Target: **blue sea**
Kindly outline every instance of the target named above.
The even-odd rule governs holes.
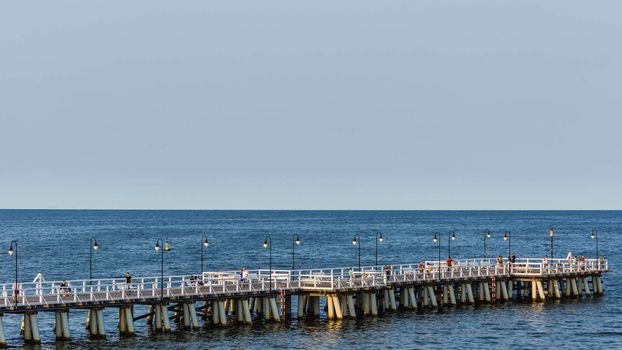
[[[459,348],[622,348],[622,286],[618,268],[621,257],[622,211],[225,211],[117,210],[0,210],[0,283],[11,283],[14,277],[14,258],[6,254],[11,240],[18,240],[19,271],[20,281],[31,281],[39,271],[48,280],[89,278],[89,238],[95,237],[100,247],[94,258],[94,278],[120,277],[127,271],[136,277],[160,275],[160,257],[153,249],[157,239],[169,240],[171,249],[165,258],[165,274],[199,274],[202,237],[207,236],[210,245],[205,251],[205,271],[268,268],[268,253],[261,245],[268,235],[273,241],[273,268],[291,269],[292,236],[299,235],[302,244],[296,248],[296,266],[300,268],[343,267],[356,266],[358,250],[351,245],[354,235],[360,235],[363,266],[375,263],[375,238],[378,231],[384,235],[384,242],[378,244],[379,264],[398,264],[438,259],[438,245],[431,240],[435,233],[441,237],[441,255],[446,259],[449,233],[455,231],[457,239],[451,243],[451,255],[455,259],[484,256],[484,232],[489,229],[493,234],[487,242],[488,256],[508,255],[508,242],[503,240],[504,232],[511,231],[511,252],[520,257],[541,257],[550,254],[549,227],[555,227],[554,252],[556,257],[565,257],[570,250],[575,255],[596,256],[596,242],[590,238],[591,230],[597,230],[599,238],[599,254],[606,257],[613,271],[604,276],[605,294],[602,298],[541,303],[516,302],[444,308],[420,313],[402,311],[362,320],[293,320],[277,324],[265,324],[259,321],[249,326],[231,325],[225,328],[204,328],[197,332],[174,331],[171,335],[152,334],[143,321],[136,321],[137,337],[120,339],[116,328],[117,312],[113,309],[105,310],[107,340],[89,341],[84,328],[85,311],[72,310],[70,317],[72,341],[56,344],[53,334],[53,313],[39,313],[39,321],[44,349],[86,348],[101,349],[125,348],[132,349],[196,349],[215,348],[258,349],[268,348],[297,349]],[[9,345],[22,346],[17,315],[6,314],[3,320]]]

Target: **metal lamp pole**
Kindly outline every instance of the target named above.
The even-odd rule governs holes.
[[[455,240],[456,240],[456,236],[455,232],[451,232],[451,234],[448,238],[448,257],[451,257],[451,242]]]
[[[378,233],[376,234],[375,253],[375,265],[378,266],[378,242],[383,243],[384,239],[382,233]]]
[[[170,251],[169,244],[168,240],[165,241],[164,239],[158,239],[154,248],[156,252],[157,251],[161,252],[161,270],[160,291],[160,299],[163,299],[164,295],[164,262],[164,251]],[[165,246],[161,248],[161,244]]]
[[[93,252],[94,252],[98,251],[99,247],[99,246],[95,238],[96,237],[91,237],[89,241],[89,285],[92,285],[93,275]]]
[[[204,250],[209,246],[209,242],[208,241],[207,236],[203,236],[203,239],[201,247],[201,270],[200,268],[201,276],[201,280],[203,279],[204,265]]]
[[[361,266],[361,252],[360,235],[358,234],[356,234],[353,239],[352,241],[352,245],[356,247],[358,243],[358,264],[359,270],[360,272]]]
[[[271,237],[269,234],[265,239],[263,245],[264,248],[269,248],[269,291],[271,295],[272,289],[272,250]]]
[[[8,251],[8,255],[11,256],[15,255],[15,277],[13,294],[14,298],[15,304],[17,304],[18,282],[18,266],[17,245],[17,240],[12,240],[10,243],[10,247]]]
[[[300,245],[301,243],[301,241],[298,235],[292,235],[292,270],[295,270],[295,247]]]
[[[591,237],[591,239],[595,240],[596,248],[596,258],[598,261],[599,255],[598,238],[598,234],[597,230],[592,230]]]
[[[510,259],[511,255],[511,236],[510,231],[506,231],[503,237],[504,240],[508,241],[508,259]]]
[[[441,247],[440,236],[440,232],[438,236],[438,238],[436,234],[434,235],[433,240],[434,243],[438,243],[438,264],[437,266],[439,274],[439,279],[440,277],[440,270],[441,252],[440,254]]]

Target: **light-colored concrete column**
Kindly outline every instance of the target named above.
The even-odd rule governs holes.
[[[223,300],[218,300],[217,302],[219,321],[220,325],[225,326],[226,326],[227,322],[227,320],[225,310],[225,301]]]
[[[251,324],[252,322],[251,314],[249,306],[249,301],[248,299],[244,299],[242,302],[243,311],[244,315],[244,322],[247,324]]]
[[[416,309],[417,307],[417,300],[415,296],[414,289],[414,287],[409,287],[408,290],[409,297],[409,301],[411,308]]]
[[[339,320],[343,319],[342,306],[340,302],[339,297],[336,295],[331,296],[331,298],[332,298],[335,311],[335,317]]]
[[[376,293],[374,292],[370,292],[372,293],[368,293],[368,295],[370,302],[370,312],[372,316],[378,316],[377,297]]]
[[[395,297],[394,288],[393,288],[389,290],[389,301],[391,310],[397,310],[397,307]]]
[[[0,347],[6,347],[7,344],[5,335],[4,331],[3,322],[3,314],[0,313]]]
[[[428,292],[431,304],[434,307],[438,307],[437,299],[434,291],[434,287],[430,285],[429,287],[428,285]]]
[[[453,284],[449,284],[448,283],[447,288],[449,295],[449,301],[451,305],[455,305],[457,304],[455,295],[454,288]]]

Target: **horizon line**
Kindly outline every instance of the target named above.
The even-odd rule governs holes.
[[[271,209],[257,209],[221,208],[217,209],[199,208],[0,208],[0,210],[62,210],[71,211],[75,210],[104,211],[423,211],[507,211],[590,211],[622,211],[622,209],[285,209],[281,208]]]

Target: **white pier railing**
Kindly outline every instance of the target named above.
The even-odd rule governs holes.
[[[445,261],[427,261],[416,264],[393,265],[388,268],[384,266],[366,266],[359,268],[333,268],[290,270],[271,270],[264,269],[250,270],[247,278],[242,279],[239,271],[206,272],[198,276],[189,275],[157,277],[146,277],[134,278],[131,283],[126,283],[123,278],[86,280],[54,281],[39,283],[18,283],[17,293],[12,283],[0,285],[0,310],[14,307],[59,306],[83,305],[88,303],[157,300],[163,298],[194,298],[266,293],[271,291],[322,290],[342,291],[366,288],[380,288],[391,284],[437,282],[449,282],[467,279],[477,279],[493,277],[524,277],[553,276],[577,273],[595,273],[608,271],[608,262],[604,259],[584,259],[580,260],[552,259],[547,260],[527,258],[517,260],[513,263],[506,261],[498,263],[493,259],[471,259],[457,260],[449,267]]]

